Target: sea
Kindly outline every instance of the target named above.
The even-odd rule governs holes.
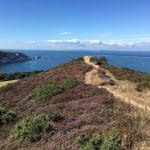
[[[10,64],[0,65],[0,72],[10,73],[21,72],[28,72],[36,70],[46,70],[54,67],[58,65],[62,64],[71,60],[74,58],[76,58],[87,55],[100,57],[105,56],[107,59],[109,63],[109,64],[114,65],[121,67],[125,67],[139,71],[147,73],[150,73],[150,51],[103,51],[77,51],[62,51],[50,50],[52,51],[44,50],[21,50],[23,51],[18,51],[27,55],[32,58],[39,57],[41,58],[37,59],[31,59],[33,60],[23,62]]]

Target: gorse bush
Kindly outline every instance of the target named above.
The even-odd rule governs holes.
[[[100,58],[95,57],[91,57],[90,60],[92,62],[94,62],[98,65],[106,65],[107,66],[108,65],[108,61],[107,61],[106,57],[98,57]]]
[[[20,122],[17,124],[16,125],[10,134],[10,138],[19,142],[25,139],[29,140],[30,142],[34,142],[40,140],[41,138],[41,133],[48,131],[52,129],[52,126],[51,125],[47,123],[46,117],[43,115],[36,115],[38,116],[33,116],[32,118],[32,116],[25,118]]]
[[[28,98],[31,100],[36,102],[40,101],[44,101],[47,97],[56,95],[63,92],[64,91],[70,88],[72,88],[77,85],[78,81],[75,79],[72,78],[64,80],[63,84],[58,84],[54,82],[51,81],[46,84],[44,84],[36,88],[29,94]]]
[[[64,119],[63,115],[62,117],[58,112],[52,112],[54,113],[50,113],[48,116],[48,119],[54,122],[56,122],[60,121]]]
[[[13,121],[14,121],[16,117],[16,113],[13,112],[8,110],[4,107],[0,107],[0,125]]]
[[[74,58],[73,61],[84,61],[84,58],[82,57],[77,57],[79,58]]]
[[[121,144],[121,142],[118,129],[114,128],[111,129],[111,130],[106,133],[102,135],[101,135],[98,133],[94,133],[94,134],[90,136],[88,135],[82,134],[77,137],[76,142],[78,146],[79,150],[120,150],[121,148],[120,142]]]
[[[64,90],[69,89],[77,85],[78,81],[76,79],[72,78],[68,79],[67,79],[63,82],[62,86]]]
[[[99,150],[102,143],[102,136],[97,133],[96,133],[91,136],[83,134],[82,134],[79,136],[78,136],[76,140],[79,150]]]
[[[56,83],[50,81],[49,83],[42,85],[36,88],[30,93],[29,98],[31,100],[36,102],[37,101],[44,101],[46,97],[47,98],[49,96],[53,96],[59,93],[63,92],[63,90],[61,86],[56,84]]]
[[[101,146],[101,150],[120,150],[121,148],[121,138],[120,140],[119,130],[115,128],[112,128],[111,130],[103,135],[103,141]]]

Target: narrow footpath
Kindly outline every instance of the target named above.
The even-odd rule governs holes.
[[[130,104],[136,107],[144,110],[150,112],[150,90],[146,90],[142,92],[137,92],[135,89],[135,84],[130,82],[126,80],[118,80],[114,77],[112,73],[111,73],[107,70],[103,68],[101,68],[93,62],[90,61],[91,56],[85,56],[84,59],[85,63],[93,67],[94,68],[90,71],[86,73],[85,78],[85,83],[87,84],[96,85],[100,88],[104,88],[105,89],[111,93],[118,99],[122,101]],[[102,72],[106,74],[104,75],[110,78],[110,80],[113,80],[115,84],[113,85],[108,84],[106,83],[106,79],[100,77],[100,75],[98,75]]]

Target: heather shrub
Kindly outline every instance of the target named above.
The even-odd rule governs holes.
[[[46,117],[43,115],[38,115],[36,116],[30,116],[26,118],[25,118],[17,124],[16,125],[13,130],[12,130],[10,134],[10,138],[14,140],[19,142],[25,139],[29,140],[30,142],[34,142],[40,140],[41,138],[41,133],[48,131],[53,128],[52,127],[51,125],[47,123]]]
[[[59,93],[63,92],[63,90],[61,86],[55,83],[50,81],[51,82],[49,82],[46,84],[44,84],[34,89],[29,95],[29,99],[36,102],[40,101],[44,101],[48,96],[53,96]]]
[[[48,116],[48,119],[54,122],[56,122],[60,121],[64,119],[63,115],[62,117],[58,112],[52,112],[54,113],[50,113]]]
[[[8,110],[4,107],[0,107],[0,125],[5,124],[9,122],[10,122],[14,121],[16,117],[16,113],[13,112]]]
[[[77,137],[76,142],[78,146],[79,150],[120,150],[121,148],[120,142],[120,138],[118,129],[114,128],[113,128],[106,133],[102,135],[101,135],[98,133],[94,133],[94,134],[89,136],[89,135],[82,134]]]
[[[7,85],[0,88],[0,93],[2,92],[6,92],[5,93],[13,90],[14,88],[14,84],[9,83],[8,85],[7,83]]]

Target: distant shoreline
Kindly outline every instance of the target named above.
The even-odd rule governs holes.
[[[8,51],[0,50],[0,64],[5,64],[14,63],[26,61],[31,60],[31,58],[30,57],[26,55],[21,52],[16,52]]]

